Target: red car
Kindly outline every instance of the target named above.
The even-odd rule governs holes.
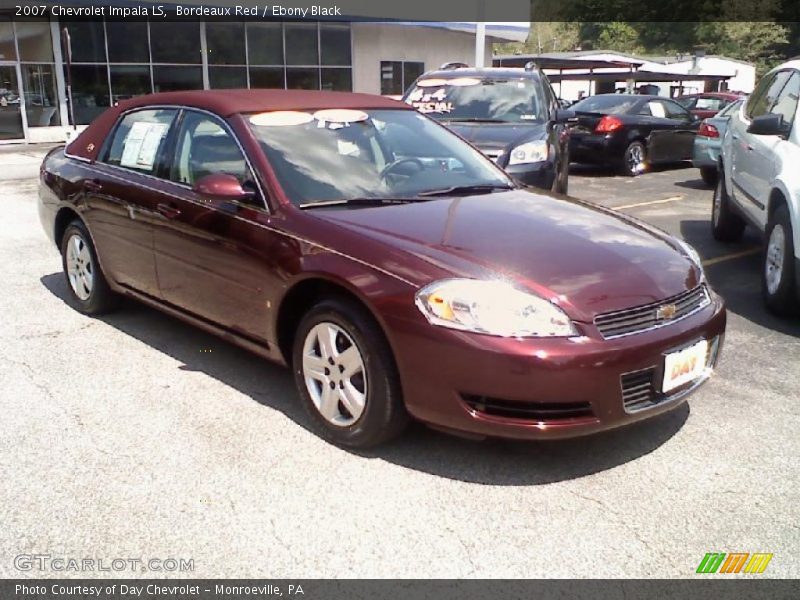
[[[709,92],[705,93],[686,95],[675,98],[676,101],[682,105],[693,114],[702,119],[712,117],[729,104],[741,98],[739,94],[724,92]]]
[[[41,168],[39,212],[44,229],[62,252],[70,303],[87,315],[114,309],[120,296],[133,297],[293,369],[298,390],[313,421],[325,436],[341,445],[365,447],[396,436],[412,416],[435,427],[465,434],[529,439],[575,436],[632,423],[675,408],[710,375],[722,345],[726,319],[723,300],[708,286],[697,254],[687,244],[643,223],[586,202],[522,189],[484,155],[445,128],[402,103],[378,96],[328,92],[246,90],[162,93],[133,99],[109,109],[66,147],[50,151]]]

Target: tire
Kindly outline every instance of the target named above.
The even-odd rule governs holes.
[[[767,240],[763,254],[762,277],[762,292],[765,304],[770,311],[777,315],[784,316],[795,315],[798,311],[797,289],[795,285],[795,260],[793,242],[793,233],[790,215],[786,205],[781,205],[773,214],[768,223],[766,233]]]
[[[643,173],[646,165],[646,161],[647,153],[645,144],[640,141],[634,141],[629,144],[624,153],[621,168],[622,172],[629,176],[635,176]]]
[[[344,299],[329,298],[314,306],[302,319],[294,339],[292,359],[295,382],[305,408],[316,428],[323,437],[340,446],[363,449],[384,443],[400,435],[410,420],[403,401],[396,365],[386,338],[380,328],[366,311],[353,303]],[[329,340],[324,348],[319,340]]]
[[[711,227],[713,237],[718,241],[729,243],[740,240],[745,228],[745,221],[731,210],[731,201],[726,189],[724,176],[720,173],[715,189],[712,204]]]
[[[713,167],[700,167],[700,174],[702,179],[707,185],[711,186],[715,186],[717,182],[718,176],[718,172],[717,168]]]
[[[99,264],[96,251],[86,227],[82,221],[76,219],[67,226],[61,241],[62,265],[68,289],[68,302],[81,313],[89,315],[103,314],[117,308],[120,298],[110,288]]]
[[[552,191],[557,194],[568,195],[568,172],[569,168],[567,164],[566,166],[561,167],[563,168],[557,172],[552,186]]]

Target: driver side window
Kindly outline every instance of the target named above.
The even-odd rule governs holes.
[[[235,176],[242,184],[254,180],[243,155],[237,143],[215,118],[192,111],[185,111],[177,138],[175,153],[171,171],[171,179],[179,183],[191,186],[203,177],[213,173],[225,173]]]

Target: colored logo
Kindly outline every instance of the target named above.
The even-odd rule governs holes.
[[[770,553],[707,553],[703,558],[696,571],[697,573],[706,574],[724,574],[741,573],[758,574],[763,573],[774,555]]]

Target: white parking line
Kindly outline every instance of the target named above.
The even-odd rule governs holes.
[[[759,253],[762,249],[759,247],[754,247],[742,251],[721,256],[702,261],[703,266],[705,267],[717,264],[723,262],[748,256]]]
[[[615,210],[622,210],[639,207],[673,202],[681,200],[686,197],[683,195],[677,195],[662,199],[617,206],[611,207]]]

